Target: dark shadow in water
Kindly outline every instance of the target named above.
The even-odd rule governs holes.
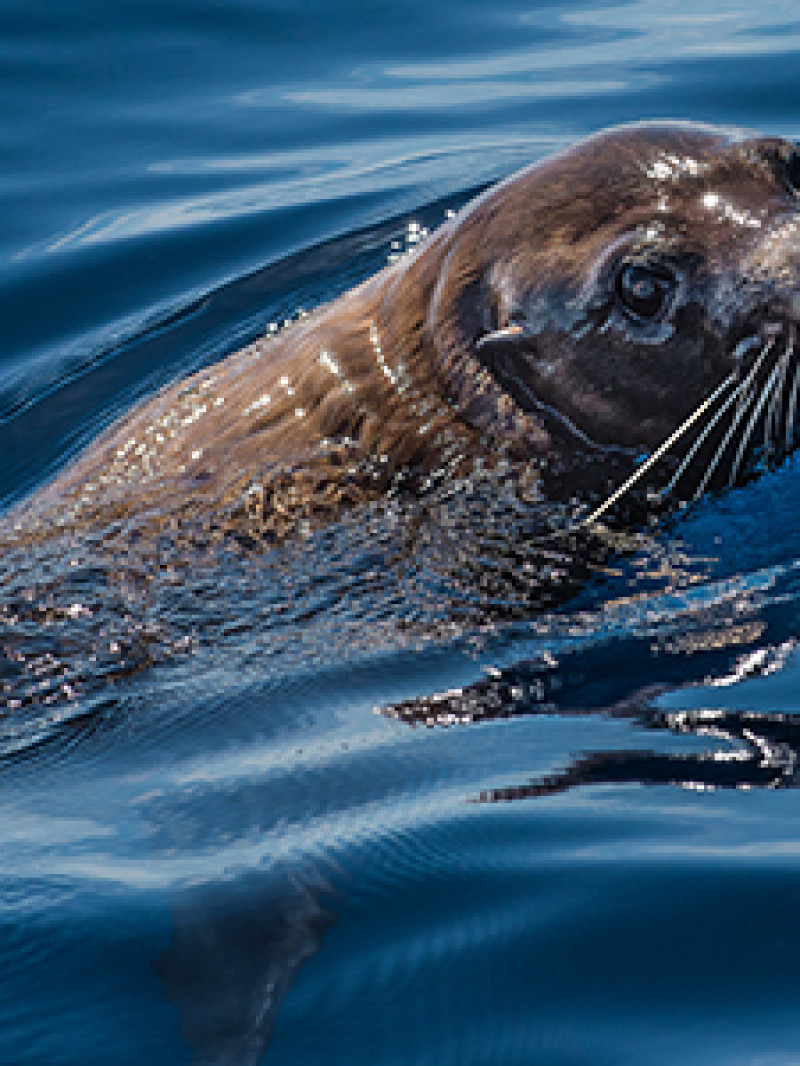
[[[250,874],[224,884],[204,885],[187,890],[184,899],[173,907],[174,932],[171,945],[154,965],[163,982],[166,998],[179,1009],[181,1035],[193,1050],[195,1066],[254,1066],[261,1061],[270,1037],[278,1009],[303,963],[320,949],[324,932],[336,919],[322,902],[331,889],[319,879],[302,878],[294,873],[276,885],[274,876]]]

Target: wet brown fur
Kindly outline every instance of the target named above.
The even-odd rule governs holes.
[[[725,171],[726,137],[706,130],[643,128],[606,134],[506,180],[440,229],[420,250],[271,339],[259,340],[212,367],[166,389],[115,424],[51,485],[10,516],[19,536],[47,537],[52,530],[135,525],[160,529],[199,523],[208,528],[282,536],[304,522],[325,522],[347,506],[382,496],[409,479],[418,484],[435,471],[466,471],[476,458],[552,459],[560,447],[535,412],[522,410],[475,355],[475,345],[506,274],[515,278],[513,299],[536,306],[556,291],[566,307],[586,284],[589,269],[621,231],[645,224],[653,217],[653,203],[643,195],[643,157],[665,151],[721,160],[707,179],[711,189]],[[601,341],[565,361],[558,382],[543,382],[572,417],[572,407],[603,437],[636,447],[651,445],[671,429],[720,377],[719,359],[695,356],[708,338],[701,334],[671,344],[670,358],[683,359],[680,393],[674,396],[674,368],[644,384],[644,403],[636,391],[638,380],[622,362],[629,357],[624,343]],[[693,226],[707,238],[708,221],[695,206],[700,180],[683,199],[675,192],[681,213],[681,239],[691,246]],[[762,199],[766,167],[760,155],[736,180],[750,199]],[[563,358],[562,336],[552,322],[543,320],[537,354]],[[718,226],[711,251],[720,261],[740,255],[735,235]],[[619,370],[620,385],[612,395],[602,384]]]

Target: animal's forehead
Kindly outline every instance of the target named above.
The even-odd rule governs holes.
[[[723,179],[763,178],[776,170],[795,147],[785,140],[707,126],[687,124],[642,125],[614,128],[597,134],[574,146],[552,161],[574,175],[583,169],[586,180],[605,184],[614,174],[623,182],[643,174],[652,181],[682,184],[710,175]]]
[[[789,221],[794,225],[797,217],[797,200],[787,181],[785,163],[794,146],[776,139],[749,139],[719,147],[709,152],[677,151],[670,145],[657,147],[646,154],[641,163],[654,216],[663,220],[665,231],[677,231],[719,250],[728,245],[740,248],[760,243],[766,236]]]
[[[615,130],[593,137],[560,160],[566,171],[561,189],[571,188],[572,197],[563,197],[565,210],[581,219],[591,218],[599,229],[641,223],[645,217],[668,231],[701,222],[710,239],[717,228],[728,237],[770,227],[797,213],[798,201],[787,180],[786,162],[796,147],[781,139],[736,135],[706,127],[644,127]],[[557,169],[548,176],[547,186],[558,195],[559,177]],[[578,207],[592,203],[591,211]]]
[[[578,233],[618,225],[620,218],[651,212],[685,213],[690,217],[708,212],[713,196],[751,211],[783,214],[795,210],[796,201],[786,180],[786,162],[794,146],[777,138],[747,137],[715,128],[688,126],[649,126],[623,127],[600,133],[561,154],[523,171],[488,199],[489,206],[505,203],[520,224],[519,233],[551,228]]]

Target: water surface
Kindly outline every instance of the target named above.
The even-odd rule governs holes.
[[[798,460],[742,490],[706,501],[657,534],[646,563],[664,563],[657,581],[631,556],[559,610],[450,637],[435,622],[435,596],[420,624],[409,628],[355,528],[332,549],[322,539],[299,557],[234,563],[198,606],[198,629],[216,634],[163,666],[138,672],[68,711],[2,718],[0,1061],[11,1065],[182,1063],[221,1063],[479,1064],[794,1063],[800,1057],[797,791],[800,556]],[[415,222],[432,228],[485,184],[612,122],[679,117],[800,136],[800,23],[795,4],[735,2],[531,3],[168,2],[65,5],[45,0],[5,0],[0,31],[0,499],[6,508],[35,489],[138,397],[227,353],[287,317],[332,298],[381,267]],[[412,728],[406,721],[460,708],[429,697],[478,683],[483,715],[450,728]]]

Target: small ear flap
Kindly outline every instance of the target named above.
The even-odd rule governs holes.
[[[479,353],[482,349],[498,343],[504,344],[525,338],[525,332],[522,326],[517,324],[512,324],[501,328],[497,328],[490,332],[480,336],[476,342],[475,348]]]
[[[475,343],[475,355],[484,370],[488,372],[498,387],[530,415],[537,411],[537,417],[547,410],[532,391],[529,372],[537,363],[537,340],[521,325],[515,323],[481,336]]]
[[[444,261],[430,302],[425,328],[434,364],[460,400],[465,398],[465,392],[473,391],[475,371],[483,367],[491,370],[491,363],[486,357],[488,351],[503,348],[526,339],[525,317],[522,313],[505,306],[504,298],[485,272],[480,272],[470,263],[465,267],[463,254],[456,261],[453,249]]]
[[[428,308],[424,329],[425,347],[431,365],[444,385],[461,418],[501,449],[523,456],[545,453],[550,443],[547,432],[534,415],[530,403],[515,409],[508,404],[509,390],[494,369],[496,359],[510,369],[516,362],[510,350],[524,341],[528,354],[535,343],[526,334],[525,327],[514,314],[507,314],[489,278],[487,270],[480,267],[480,248],[475,248],[475,257],[465,254],[465,248],[459,245],[452,249],[441,265]]]

